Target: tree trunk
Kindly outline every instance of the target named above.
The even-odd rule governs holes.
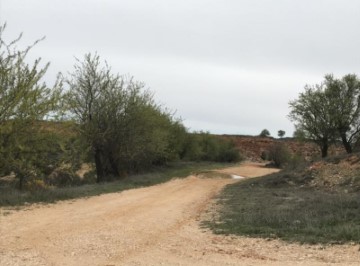
[[[109,153],[109,160],[112,171],[112,173],[114,176],[119,177],[120,175],[117,163],[115,159],[114,158],[112,153]]]
[[[322,157],[323,158],[327,157],[328,153],[328,149],[329,145],[328,147],[328,142],[327,140],[323,140],[321,147],[321,151]]]
[[[104,177],[104,171],[102,162],[101,157],[101,150],[99,148],[95,148],[95,162],[97,177],[96,182],[98,183],[103,181]]]
[[[346,134],[344,133],[339,134],[341,135],[342,142],[345,149],[348,154],[352,153],[352,149],[351,145],[347,139]]]
[[[24,177],[20,177],[19,180],[19,190],[22,191],[23,189],[23,185]]]

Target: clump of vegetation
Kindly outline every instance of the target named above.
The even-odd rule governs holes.
[[[60,79],[51,87],[47,86],[42,80],[50,64],[40,67],[40,57],[32,64],[27,63],[27,56],[30,50],[37,42],[23,50],[18,50],[17,45],[21,38],[21,35],[16,39],[6,44],[2,37],[7,25],[0,26],[0,173],[5,174],[14,173],[19,180],[18,185],[20,189],[24,188],[27,181],[41,180],[51,169],[62,163],[57,152],[61,150],[60,139],[54,134],[39,127],[38,121],[54,119],[53,114],[60,112],[61,84]]]
[[[278,132],[278,136],[281,138],[282,138],[285,136],[286,132],[283,130],[279,130]]]
[[[266,150],[262,151],[261,155],[261,159],[266,161],[270,161],[269,167],[270,166],[286,169],[295,169],[303,167],[305,164],[305,158],[301,154],[293,153],[284,142],[275,142]]]
[[[304,138],[312,140],[320,146],[322,157],[327,157],[329,146],[336,141],[341,140],[347,153],[352,153],[355,145],[358,141],[360,134],[360,79],[354,74],[350,74],[338,79],[331,75],[326,75],[323,83],[318,85],[312,86],[306,85],[305,92],[299,93],[299,98],[290,102],[291,111],[289,116],[291,120],[295,122],[296,130],[296,134]]]
[[[162,167],[177,161],[185,160],[204,161],[233,162],[240,160],[240,155],[232,143],[208,134],[194,134],[188,133],[181,120],[177,119],[172,112],[156,102],[152,92],[145,88],[145,84],[128,77],[113,73],[110,66],[102,63],[98,55],[86,54],[83,61],[77,60],[73,72],[66,76],[60,75],[53,86],[47,85],[43,80],[48,69],[49,62],[42,67],[39,58],[33,64],[29,63],[27,56],[37,42],[20,51],[17,44],[21,41],[21,35],[16,39],[7,43],[3,38],[5,26],[0,26],[0,178],[7,181],[6,189],[18,188],[23,191],[33,192],[68,187],[127,178],[151,170],[155,167]],[[79,176],[78,171],[84,165],[89,165],[89,172]]]
[[[174,163],[170,163],[165,167],[158,167],[142,174],[138,174],[126,177],[121,180],[115,180],[111,182],[96,183],[96,174],[91,172],[86,173],[84,177],[80,181],[84,183],[82,186],[67,185],[69,178],[65,176],[61,177],[64,183],[61,183],[61,187],[50,186],[40,179],[34,183],[29,182],[32,188],[28,190],[17,190],[13,189],[13,178],[9,177],[4,178],[0,178],[0,206],[19,206],[31,203],[50,203],[62,200],[74,199],[74,198],[94,196],[106,193],[119,192],[129,189],[154,185],[171,180],[173,178],[182,178],[194,173],[201,173],[226,166],[220,163],[193,162],[178,162]],[[55,178],[54,181],[59,182]]]
[[[226,162],[238,162],[242,160],[240,153],[236,148],[234,142],[227,140],[221,138],[217,136],[211,135],[205,132],[196,133],[190,134],[187,137],[182,155],[183,160],[198,161],[203,161]]]
[[[263,129],[259,135],[261,137],[270,137],[271,134],[270,134],[269,130],[265,129]]]
[[[186,130],[178,120],[174,119],[172,115],[154,101],[152,93],[144,88],[144,84],[116,74],[112,74],[109,66],[101,67],[99,55],[86,54],[83,62],[79,62],[75,67],[75,71],[67,81],[70,88],[69,92],[66,96],[71,114],[79,126],[79,136],[83,141],[90,152],[96,167],[97,182],[105,181],[109,177],[121,177],[146,169],[155,164],[161,165],[178,157]]]
[[[218,199],[219,211],[214,217],[204,222],[204,225],[208,226],[216,233],[242,235],[255,237],[278,238],[293,242],[308,243],[338,243],[353,242],[360,243],[360,197],[360,193],[345,191],[341,189],[328,191],[312,185],[315,177],[304,171],[296,172],[292,170],[257,178],[250,179],[227,186]]]
[[[292,155],[290,151],[285,144],[281,143],[274,143],[269,149],[267,156],[268,156],[268,160],[272,161],[272,162],[275,167],[282,168],[288,164],[290,162]]]

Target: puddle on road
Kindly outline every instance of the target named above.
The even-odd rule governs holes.
[[[237,175],[232,175],[230,176],[234,179],[244,179],[245,177]]]

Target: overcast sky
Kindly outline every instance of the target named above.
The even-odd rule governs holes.
[[[360,74],[360,0],[166,0],[0,0],[0,23],[8,22],[5,37],[8,41],[23,31],[22,43],[29,44],[43,36],[47,38],[33,49],[31,56],[52,62],[46,79],[52,81],[57,72],[67,73],[72,70],[76,57],[82,58],[85,53],[97,51],[119,74],[129,74],[142,81],[154,92],[157,100],[173,110],[184,120],[184,124],[192,130],[205,130],[220,134],[247,134],[256,135],[266,127],[274,137],[279,129],[285,130],[288,136],[292,136],[293,126],[287,117],[289,101],[296,98],[306,84],[320,83],[325,73],[333,73],[337,76],[353,73]]]

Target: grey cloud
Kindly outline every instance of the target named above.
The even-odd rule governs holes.
[[[211,0],[127,0],[79,0],[75,1],[61,0],[1,0],[0,21],[8,21],[8,35],[13,36],[24,30],[24,43],[28,43],[44,35],[48,37],[33,50],[33,57],[41,56],[52,63],[48,79],[53,79],[57,71],[67,72],[73,68],[74,56],[81,57],[84,53],[96,51],[113,66],[114,71],[131,74],[143,81],[156,93],[156,97],[183,117],[187,126],[198,130],[202,126],[216,133],[236,131],[236,133],[257,134],[265,126],[271,131],[282,129],[291,132],[293,127],[286,117],[288,111],[288,101],[295,98],[307,83],[312,84],[321,82],[324,74],[331,72],[338,75],[360,71],[360,36],[357,29],[360,24],[360,1],[354,0],[302,0],[229,0],[225,1]]]

